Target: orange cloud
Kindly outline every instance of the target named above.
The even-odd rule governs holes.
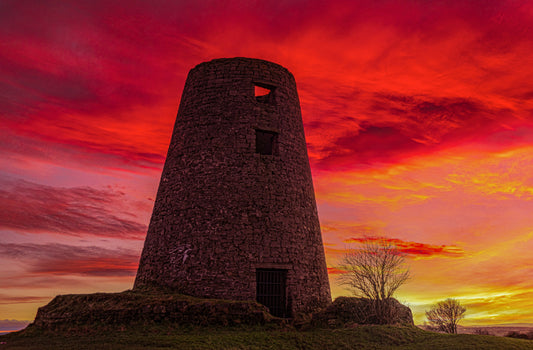
[[[343,274],[347,272],[344,270],[332,267],[328,267],[327,270],[329,275]]]

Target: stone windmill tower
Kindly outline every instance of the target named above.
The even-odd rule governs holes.
[[[299,103],[294,77],[288,70],[276,64],[258,59],[232,58],[215,60],[200,64],[190,71],[184,89],[137,275],[134,288],[150,285],[166,286],[186,294],[202,297],[242,300],[256,300],[267,306],[274,315],[287,318],[297,312],[309,312],[331,301],[324,253]]]

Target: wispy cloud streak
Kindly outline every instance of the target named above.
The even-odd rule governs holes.
[[[4,259],[7,258],[20,262],[27,266],[27,270],[30,274],[37,275],[71,275],[102,276],[106,277],[115,276],[133,276],[137,269],[140,252],[123,249],[108,249],[100,247],[90,246],[77,246],[61,244],[21,244],[10,243],[6,244],[0,244],[0,254]]]
[[[0,198],[0,228],[30,232],[45,232],[72,235],[91,235],[96,236],[135,239],[142,239],[147,225],[119,216],[117,212],[120,207],[120,201],[124,194],[110,189],[101,190],[88,187],[68,188],[59,188],[37,184],[21,180],[11,180],[1,179]]]
[[[457,246],[435,245],[409,241],[405,241],[396,238],[376,237],[364,237],[362,238],[349,238],[345,240],[345,243],[362,243],[391,244],[397,248],[400,252],[412,257],[432,257],[436,256],[457,257],[463,257],[465,254],[464,250]]]

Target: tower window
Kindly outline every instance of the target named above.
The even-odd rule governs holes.
[[[273,93],[275,89],[275,87],[271,85],[260,83],[254,83],[254,87],[255,97],[258,102],[265,103],[273,103]]]
[[[256,153],[264,155],[273,155],[277,154],[278,150],[277,140],[278,138],[278,133],[271,131],[262,130],[256,129]]]

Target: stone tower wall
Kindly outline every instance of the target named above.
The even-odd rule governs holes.
[[[287,296],[290,310],[294,313],[311,311],[330,302],[330,291],[298,96],[295,82],[291,72],[280,66],[263,60],[240,58],[215,60],[200,64],[190,71],[184,89],[157,195],[135,283],[135,288],[151,284],[167,286],[187,294],[204,297],[246,300],[256,298],[256,268],[287,269]],[[256,130],[277,133],[272,156],[256,152]],[[272,88],[271,94],[263,98],[256,98],[254,93],[255,85]]]

